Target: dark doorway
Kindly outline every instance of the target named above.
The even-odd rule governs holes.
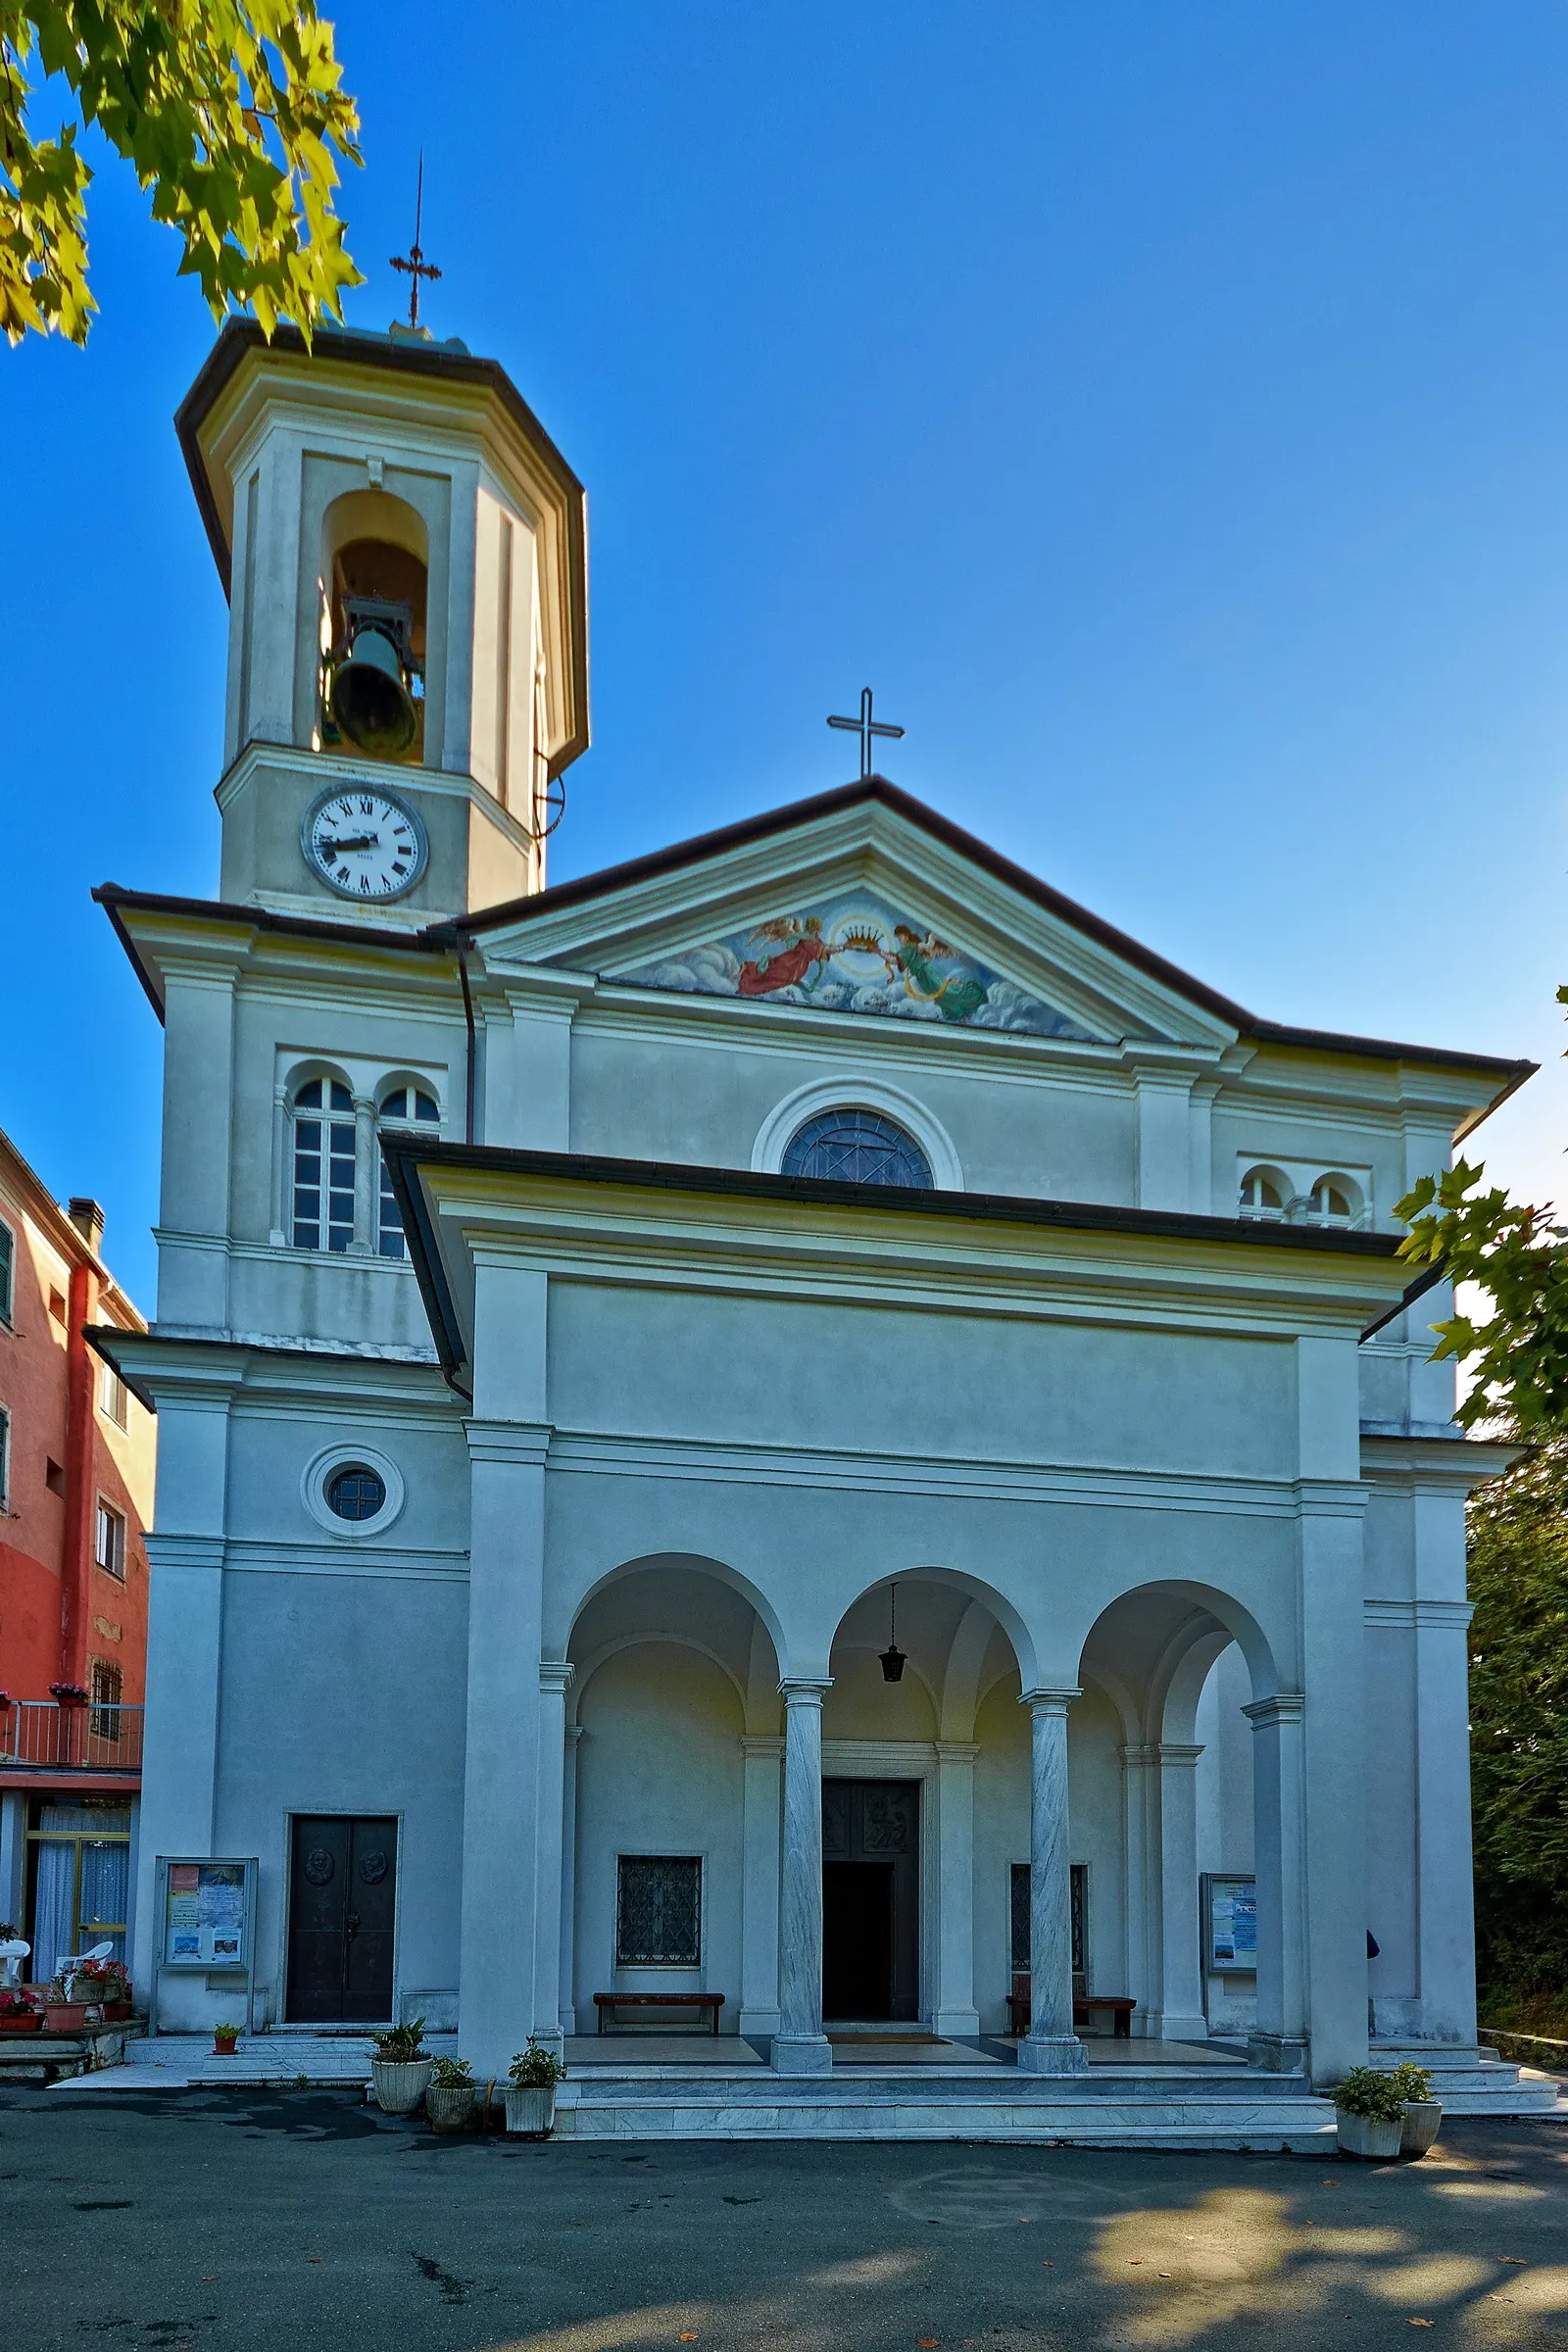
[[[918,2016],[919,1783],[826,1780],[823,1785],[824,1950],[823,2008],[827,2019],[872,2022],[911,2022]]]
[[[385,2023],[391,2020],[398,1826],[395,1818],[297,1817],[293,1820],[286,2016],[289,2022]]]

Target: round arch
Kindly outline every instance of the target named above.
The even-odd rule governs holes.
[[[957,1191],[965,1189],[961,1163],[948,1131],[924,1103],[879,1076],[858,1071],[804,1085],[781,1100],[765,1117],[754,1142],[751,1165],[756,1172],[779,1173],[790,1141],[807,1120],[826,1110],[854,1107],[879,1112],[903,1126],[921,1148],[930,1166],[935,1189]]]

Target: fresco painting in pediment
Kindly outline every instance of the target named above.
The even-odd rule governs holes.
[[[1055,1037],[1085,1038],[1090,1034],[1064,1014],[1000,976],[968,952],[922,924],[906,920],[881,901],[859,891],[799,911],[780,913],[726,936],[614,975],[623,984],[677,992],[769,1001],[831,1010]]]

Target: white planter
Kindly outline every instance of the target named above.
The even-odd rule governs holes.
[[[474,2116],[476,2092],[471,2084],[438,2086],[432,2083],[425,2092],[425,2109],[432,2131],[438,2133],[457,2133],[471,2128]]]
[[[1430,2099],[1406,2102],[1401,2133],[1400,2152],[1405,2156],[1419,2157],[1428,2152],[1438,2137],[1443,2112],[1442,2101]]]
[[[1338,2141],[1341,2152],[1367,2159],[1388,2160],[1397,2157],[1400,2152],[1404,2122],[1402,2116],[1387,2123],[1336,2110]]]
[[[555,2097],[554,2087],[527,2087],[508,2086],[505,2093],[507,2131],[509,2134],[542,2137],[548,2135],[553,2128]]]
[[[433,2060],[427,2058],[412,2062],[390,2062],[373,2058],[371,2065],[371,2078],[376,2100],[385,2113],[396,2115],[413,2114],[418,2110],[425,2096],[433,2067]]]

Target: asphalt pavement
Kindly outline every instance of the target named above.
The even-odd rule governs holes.
[[[1091,2346],[1353,2348],[1409,2345],[1413,2329],[1467,2347],[1568,2345],[1568,2128],[1451,2120],[1432,2156],[1416,2164],[956,2144],[582,2143],[437,2138],[336,2091],[74,2094],[0,2090],[0,2345],[8,2352],[171,2347],[176,2352],[655,2352],[691,2343],[704,2352],[948,2352]]]

